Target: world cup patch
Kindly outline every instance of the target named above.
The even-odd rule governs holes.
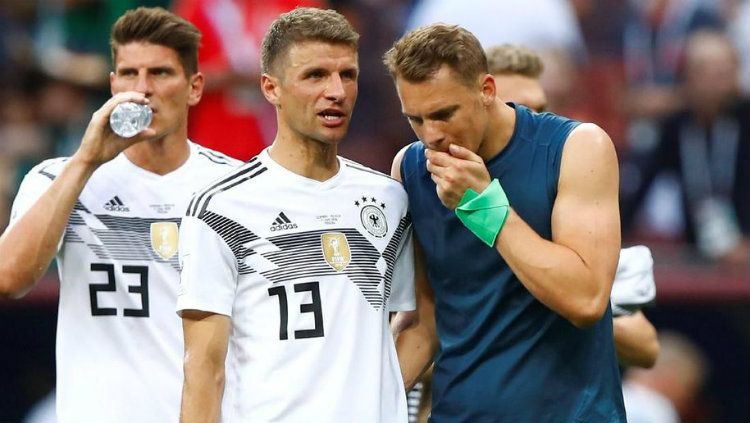
[[[343,271],[349,264],[351,260],[351,254],[349,245],[345,234],[340,232],[329,232],[321,234],[321,246],[325,260],[332,268],[338,272]]]
[[[176,254],[178,249],[178,225],[174,222],[155,222],[150,224],[150,232],[151,244],[153,251],[166,261]]]

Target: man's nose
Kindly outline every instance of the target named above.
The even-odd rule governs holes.
[[[336,102],[340,102],[344,100],[346,96],[346,93],[344,87],[344,83],[338,73],[333,73],[329,79],[325,94],[327,98],[332,100]]]

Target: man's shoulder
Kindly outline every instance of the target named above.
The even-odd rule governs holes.
[[[207,209],[210,202],[219,196],[223,197],[232,196],[246,196],[242,188],[246,188],[255,182],[260,181],[258,177],[267,171],[268,167],[256,156],[245,163],[234,167],[227,172],[209,182],[196,191],[191,200],[187,212],[188,216],[200,217]]]
[[[379,192],[386,197],[397,199],[405,204],[407,200],[407,196],[402,184],[397,180],[386,174],[345,158],[341,158],[341,164],[345,167],[347,172],[346,176],[348,189],[366,189],[374,193]]]
[[[420,167],[425,159],[425,146],[421,141],[417,140],[404,146],[398,153],[396,157],[400,168]]]
[[[242,161],[215,150],[202,146],[198,144],[192,143],[193,146],[192,153],[201,160],[204,165],[212,167],[221,168],[228,170],[242,164]]]
[[[400,185],[400,183],[389,175],[349,159],[341,157],[340,156],[341,164],[352,171],[352,174],[356,175],[361,178],[382,184],[389,185],[393,184]]]
[[[550,112],[537,113],[532,111],[521,105],[517,105],[517,116],[519,120],[517,131],[521,137],[525,138],[534,139],[545,144],[552,143],[564,143],[573,131],[583,123],[568,117]]]
[[[58,157],[44,160],[27,172],[27,176],[39,176],[54,180],[61,172],[70,158],[71,157]]]

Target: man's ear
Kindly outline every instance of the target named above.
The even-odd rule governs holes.
[[[188,99],[188,105],[191,106],[197,105],[202,97],[205,81],[204,76],[200,71],[190,76],[190,91]]]
[[[480,83],[482,99],[484,107],[488,107],[494,103],[496,95],[496,83],[493,75],[489,74],[485,74],[481,79]]]
[[[261,76],[260,87],[263,94],[267,100],[273,105],[277,107],[280,105],[280,94],[279,92],[280,88],[279,79],[267,73],[263,73]]]

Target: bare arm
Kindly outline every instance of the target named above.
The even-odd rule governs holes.
[[[141,141],[154,131],[150,129],[136,137],[126,140],[118,137],[112,133],[107,124],[110,113],[117,103],[128,101],[146,102],[142,94],[130,92],[118,94],[104,104],[93,116],[78,150],[44,194],[12,225],[0,237],[0,297],[20,297],[27,293],[43,275],[57,252],[57,247],[76,201],[93,172],[103,163],[112,159],[121,151],[136,142]]]
[[[557,196],[552,213],[552,241],[543,240],[512,210],[495,246],[522,282],[536,298],[577,326],[588,326],[599,320],[607,307],[617,264],[620,245],[618,194],[618,165],[613,145],[606,133],[596,126],[583,124],[571,133],[563,151]]]
[[[593,324],[600,319],[607,307],[620,247],[617,158],[611,141],[604,131],[592,124],[582,124],[571,133],[563,150],[557,196],[552,213],[552,240],[547,240],[538,235],[512,208],[496,241],[495,246],[518,278],[534,297],[575,325],[581,327]],[[438,195],[447,207],[454,209],[468,187],[481,193],[490,182],[489,174],[481,158],[463,147],[450,145],[450,154],[428,151],[428,169],[436,182]]]
[[[620,316],[613,319],[614,337],[615,346],[618,358],[623,365],[634,366],[649,368],[653,366],[659,353],[660,348],[655,328],[641,311],[638,311],[632,315]]]
[[[415,281],[417,310],[409,315],[407,323],[396,336],[396,348],[403,379],[407,391],[411,389],[425,371],[429,368],[438,349],[438,340],[436,331],[434,309],[434,298],[432,290],[427,281],[424,269],[424,261],[421,249],[415,242]],[[400,312],[397,317],[405,312]]]
[[[228,345],[231,321],[228,316],[192,310],[184,310],[182,314],[185,345],[184,370],[184,380],[180,419],[180,423],[217,423],[219,419],[225,379],[224,366]]]
[[[26,294],[43,275],[57,252],[57,248],[76,200],[93,171],[91,167],[79,161],[71,160],[45,193],[40,197],[32,207],[0,236],[0,297],[18,298]]]
[[[416,311],[404,312],[399,312],[394,319],[392,327],[396,338],[396,348],[403,379],[407,391],[411,389],[431,363],[438,348],[438,341],[435,324],[434,305],[434,298],[432,290],[427,280],[424,256],[415,235],[415,275]],[[394,160],[391,173],[394,178],[401,181],[400,164],[405,150],[401,150]]]

